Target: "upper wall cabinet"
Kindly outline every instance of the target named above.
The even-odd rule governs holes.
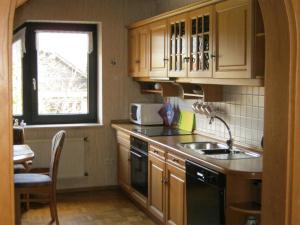
[[[139,68],[139,46],[138,37],[138,33],[137,29],[131,29],[133,30],[129,30],[128,37],[128,50],[129,48],[128,55],[128,69],[129,75],[133,76],[134,77],[138,76]]]
[[[211,58],[212,56],[213,43],[212,41],[213,37],[212,32],[212,13],[213,15],[212,7],[206,7],[194,11],[188,14],[189,19],[188,20],[189,33],[188,37],[189,37],[188,45],[189,59],[188,57],[189,62],[188,69],[188,77],[212,77],[212,69],[213,67]]]
[[[163,20],[156,22],[149,25],[150,35],[150,71],[149,76],[152,77],[160,77],[158,78],[167,77],[168,75],[168,53],[167,55],[168,49],[168,44],[167,39],[168,35],[167,30],[167,22],[166,20]]]
[[[186,13],[182,15],[173,17],[169,19],[169,37],[168,35],[169,43],[169,49],[168,56],[169,54],[168,67],[169,77],[185,77],[187,73],[187,64],[188,60],[187,53],[187,18]]]
[[[263,86],[265,67],[265,44],[264,27],[260,10],[259,5],[257,0],[227,0],[219,3],[210,5],[199,3],[199,6],[194,4],[190,8],[186,7],[145,20],[138,22],[130,27],[139,29],[139,27],[148,26],[147,32],[149,40],[141,38],[141,31],[135,33],[134,30],[130,31],[129,54],[132,59],[130,62],[130,74],[134,76],[147,76],[151,78],[176,78],[176,82],[187,83],[192,83],[234,85]],[[142,53],[144,57],[143,60],[146,62],[149,56],[149,64],[145,63],[143,67],[141,67]],[[145,44],[143,50],[141,44],[142,40]],[[150,46],[147,52],[147,42]]]
[[[251,63],[252,39],[251,16],[250,10],[251,4],[248,0],[230,0],[216,5],[215,16],[215,20],[214,63],[215,64],[213,74],[214,78],[251,78]]]
[[[149,31],[148,26],[143,26],[143,27],[135,29],[129,30],[129,36],[128,34],[129,44],[129,53],[128,55],[129,59],[129,75],[133,76],[134,77],[148,77],[149,73]]]

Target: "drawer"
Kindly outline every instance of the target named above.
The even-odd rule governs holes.
[[[167,155],[167,162],[171,164],[175,165],[181,168],[185,169],[185,160],[173,154],[169,153]]]
[[[117,142],[120,144],[122,144],[126,146],[130,147],[130,135],[129,135],[126,133],[119,131],[117,131]]]
[[[150,153],[164,160],[165,160],[166,152],[163,150],[156,147],[152,145],[150,145],[150,150],[149,148]]]

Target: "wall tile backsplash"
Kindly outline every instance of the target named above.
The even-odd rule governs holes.
[[[224,119],[228,124],[231,129],[234,141],[239,143],[257,147],[259,147],[263,135],[264,113],[264,87],[255,87],[233,86],[223,86],[223,102],[213,102],[209,103],[212,107],[217,115]],[[207,133],[211,135],[215,135],[217,138],[228,139],[228,133],[224,125],[220,121],[216,120],[210,125],[209,120],[205,115],[200,114],[196,114],[196,130],[202,132]],[[195,100],[184,100],[177,98],[170,98],[170,101],[176,104],[178,103],[182,111],[183,110],[192,111],[191,107]]]

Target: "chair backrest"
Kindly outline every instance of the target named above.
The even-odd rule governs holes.
[[[51,159],[50,164],[49,175],[52,179],[54,186],[56,185],[57,175],[58,171],[59,161],[61,153],[64,144],[65,134],[66,136],[66,131],[62,130],[55,134],[52,140],[51,153]]]

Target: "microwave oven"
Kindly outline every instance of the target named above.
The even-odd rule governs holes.
[[[130,106],[130,121],[136,124],[143,125],[159,125],[163,124],[163,120],[158,113],[162,106],[162,104],[144,103],[131,103]]]

